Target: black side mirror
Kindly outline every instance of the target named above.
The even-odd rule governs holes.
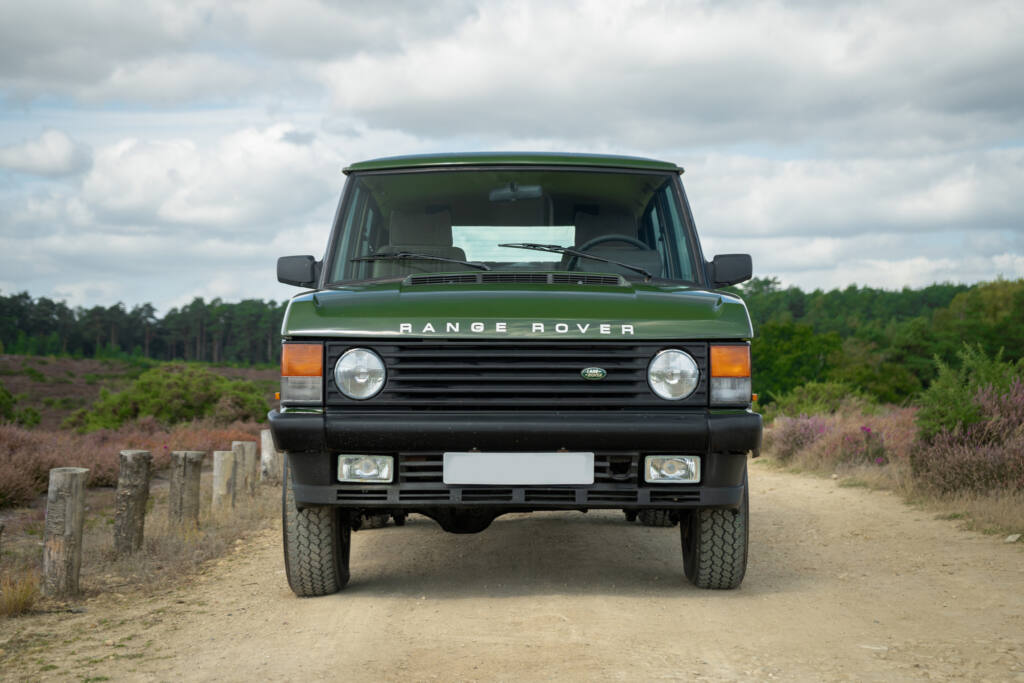
[[[277,262],[277,279],[282,283],[302,287],[315,287],[318,274],[318,264],[313,256],[309,255],[293,256],[280,257]]]
[[[715,256],[711,264],[711,278],[713,287],[717,288],[740,283],[752,279],[752,257],[748,254],[723,254]]]

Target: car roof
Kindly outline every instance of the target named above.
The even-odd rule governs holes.
[[[428,154],[387,157],[361,161],[344,168],[344,173],[371,171],[468,166],[516,166],[564,166],[608,168],[682,173],[683,169],[674,163],[631,156],[538,152],[474,152],[466,153]]]

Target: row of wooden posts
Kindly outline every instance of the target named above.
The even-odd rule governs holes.
[[[63,467],[50,470],[44,536],[43,571],[43,593],[56,598],[78,594],[84,519],[85,488],[89,472],[87,468]],[[255,441],[233,441],[231,451],[213,451],[213,480],[212,511],[222,513],[232,510],[241,496],[254,496],[260,481],[278,481],[281,473],[281,455],[274,447],[269,430],[262,430],[260,456]],[[120,452],[118,482],[115,496],[114,551],[120,557],[131,555],[142,547],[151,473],[152,453],[142,450],[125,450]],[[197,529],[199,525],[200,479],[203,461],[206,455],[205,451],[172,451],[167,516],[171,525],[184,529]]]

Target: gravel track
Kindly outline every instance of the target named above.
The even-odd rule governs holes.
[[[181,589],[157,595],[100,596],[85,603],[86,613],[36,616],[0,625],[0,678],[61,679],[106,676],[113,680],[647,680],[672,679],[753,680],[857,680],[952,679],[1024,681],[1024,543],[1005,545],[1003,539],[962,531],[885,493],[838,487],[834,481],[777,472],[756,461],[751,470],[751,550],[746,580],[738,591],[710,592],[694,588],[683,579],[678,528],[653,528],[625,522],[620,511],[503,516],[481,535],[448,535],[427,519],[413,515],[403,528],[391,526],[352,534],[352,580],[344,592],[324,598],[296,599],[286,586],[278,527],[256,536]],[[20,643],[21,656],[3,663],[5,641]],[[25,643],[36,639],[38,652],[27,655]]]

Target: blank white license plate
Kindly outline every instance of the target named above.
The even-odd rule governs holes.
[[[537,453],[509,452],[445,452],[443,466],[443,480],[445,484],[470,485],[478,484],[495,485],[588,485],[594,483],[594,454],[590,452],[559,452]]]

